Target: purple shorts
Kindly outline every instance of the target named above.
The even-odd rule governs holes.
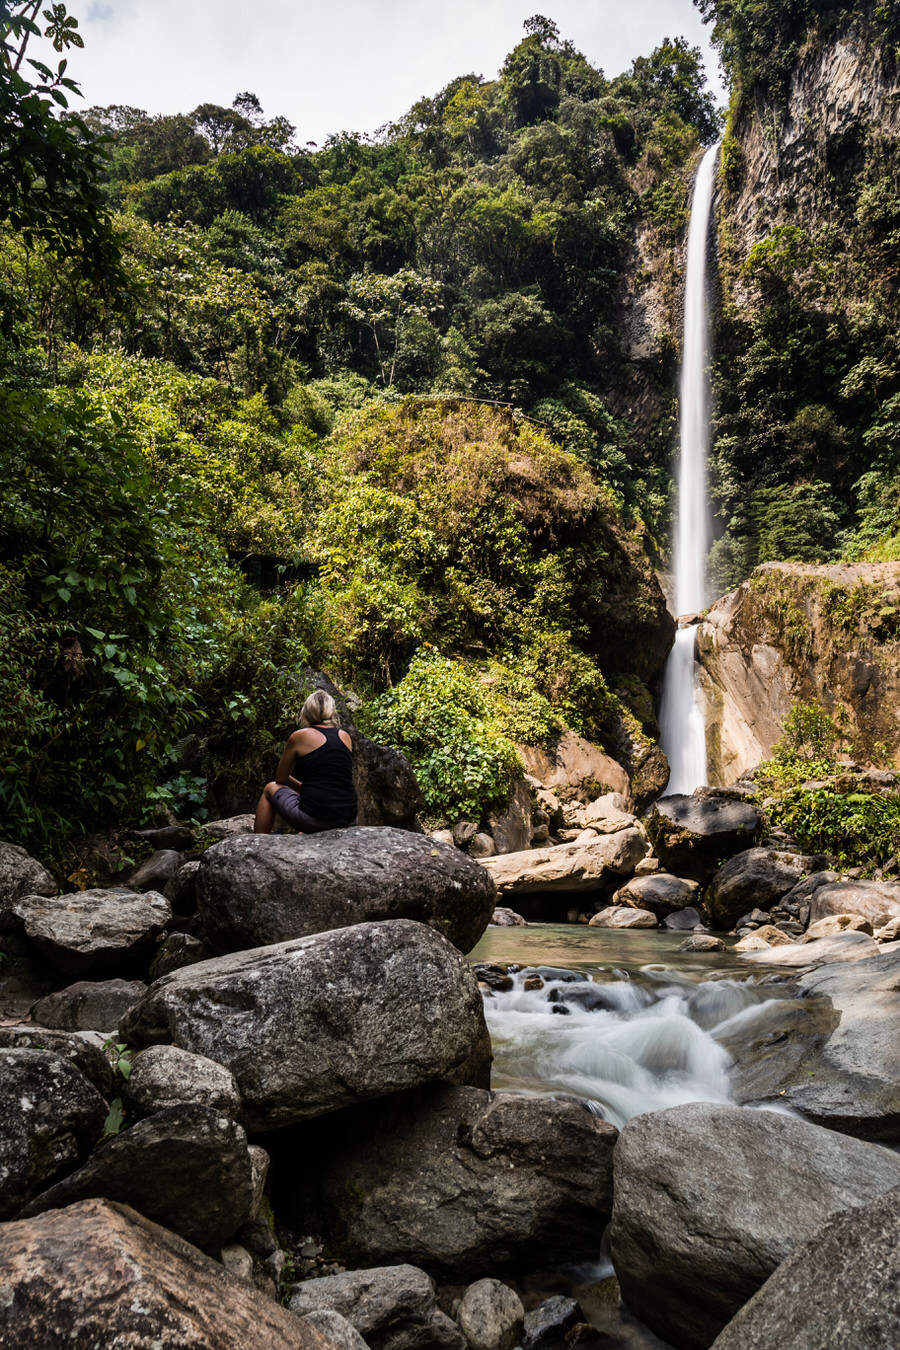
[[[339,828],[346,828],[357,823],[356,817],[348,820],[326,822],[312,816],[302,808],[298,791],[288,786],[281,786],[272,795],[271,801],[278,815],[299,832],[311,834]]]

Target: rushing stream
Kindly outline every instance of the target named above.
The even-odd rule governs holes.
[[[492,1087],[530,1093],[566,1093],[586,1100],[602,1115],[620,1128],[633,1115],[691,1101],[730,1102],[727,1072],[732,1060],[719,1041],[739,1035],[751,1036],[772,997],[785,997],[785,988],[767,976],[752,975],[738,956],[682,954],[676,950],[684,934],[536,924],[527,928],[490,928],[469,959],[515,966],[512,989],[495,988],[485,994],[485,1009],[495,1056]],[[525,988],[540,979],[541,987]]]

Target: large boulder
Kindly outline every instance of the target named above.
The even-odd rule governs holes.
[[[501,895],[507,895],[549,892],[575,892],[595,890],[611,875],[629,875],[635,865],[648,851],[646,840],[638,829],[629,827],[612,834],[593,837],[569,844],[488,858],[481,864],[492,876]]]
[[[392,747],[382,746],[370,740],[354,728],[352,734],[354,748],[353,774],[358,800],[358,818],[361,826],[384,826],[411,831],[417,830],[417,814],[424,810],[424,799],[412,766],[402,753]]]
[[[791,1016],[792,1026],[771,1026],[771,1050],[764,1045],[745,1048],[739,1070],[743,1100],[780,1102],[819,1124],[864,1138],[894,1143],[900,1141],[900,1044],[896,1035],[900,1016],[900,953],[874,955],[858,962],[827,965],[801,976],[798,984],[803,997],[785,1009],[783,1017]],[[799,950],[808,951],[823,942],[866,941],[865,935],[849,933],[811,943]]]
[[[631,879],[612,896],[613,905],[627,905],[638,909],[649,910],[660,918],[694,905],[697,900],[699,888],[698,883],[678,878],[666,872],[658,872],[645,876],[637,876]]]
[[[631,786],[628,774],[619,763],[604,753],[601,748],[568,729],[551,748],[522,745],[517,747],[529,774],[554,793],[562,802],[575,801],[589,802],[604,792],[614,792],[630,799]]]
[[[233,1278],[225,1268],[182,1239],[120,1205],[101,1200],[88,1200],[42,1216],[0,1226],[0,1268],[4,1274],[0,1304],[0,1344],[19,1350],[71,1350],[75,1347],[121,1347],[128,1350],[251,1350],[334,1350],[333,1342],[245,1282]]]
[[[744,914],[755,908],[766,910],[798,884],[801,876],[813,866],[812,860],[800,854],[776,851],[760,847],[742,851],[722,864],[711,880],[706,890],[706,902],[713,920],[721,927],[729,928]]]
[[[0,933],[13,925],[14,920],[10,908],[13,902],[29,894],[34,894],[48,897],[56,894],[58,887],[53,877],[42,864],[30,856],[23,847],[0,840]]]
[[[654,1331],[679,1350],[705,1347],[797,1245],[805,1241],[831,1213],[867,1202],[900,1183],[900,1158],[891,1152],[778,1113],[695,1102],[631,1119],[623,1131],[615,1151],[611,1253],[625,1303]]]
[[[26,1218],[82,1200],[100,1197],[126,1204],[200,1247],[215,1252],[251,1216],[254,1198],[253,1169],[245,1133],[235,1122],[206,1106],[180,1105],[162,1110],[113,1137],[76,1172],[34,1198],[23,1212]]]
[[[759,939],[760,949],[755,950],[747,949],[739,953],[744,960],[760,965],[809,970],[824,965],[859,961],[878,956],[882,950],[870,935],[858,931],[846,930],[829,936],[814,938],[808,942],[781,944],[774,946],[766,943],[764,938]],[[734,950],[742,945],[736,944]]]
[[[412,919],[432,926],[462,951],[469,952],[486,930],[496,903],[496,888],[487,870],[459,850],[423,835],[392,828],[358,827],[309,835],[255,835],[228,839],[204,852],[197,881],[198,906],[209,943],[219,952],[266,946],[371,920]]]
[[[860,880],[835,881],[818,887],[809,898],[811,924],[831,915],[851,913],[867,919],[875,926],[879,927],[892,918],[900,916],[900,884]]]
[[[754,806],[729,796],[718,795],[707,789],[691,795],[677,794],[657,800],[647,820],[647,831],[655,852],[665,868],[678,876],[705,883],[712,877],[721,863],[747,848],[754,842],[762,827],[762,814]]]
[[[475,977],[459,951],[433,929],[406,919],[358,925],[207,961],[177,971],[157,981],[119,1029],[124,1039],[137,1046],[170,1042],[224,1064],[234,1075],[242,1095],[244,1120],[249,1130],[268,1129],[437,1079],[460,1065],[482,1044],[485,1034],[483,1008]]]
[[[151,891],[140,894],[126,887],[115,887],[108,889],[90,889],[72,894],[48,897],[35,894],[24,896],[11,903],[11,912],[28,937],[58,970],[67,975],[114,971],[118,973],[146,957],[172,916],[169,903],[161,894]]]
[[[598,1248],[612,1204],[612,1151],[618,1132],[577,1101],[522,1096],[437,1084],[423,1090],[323,1119],[281,1139],[275,1163],[281,1179],[279,1201],[287,1207],[288,1222],[324,1231],[342,1258],[359,1265],[405,1260],[455,1282],[506,1268],[576,1260]]]
[[[17,1048],[0,1051],[0,1221],[14,1216],[35,1192],[50,1184],[62,1171],[76,1167],[99,1137],[109,1109],[105,1100],[74,1063],[46,1050]]]
[[[437,1307],[434,1282],[423,1272],[407,1264],[399,1263],[384,1267],[354,1270],[297,1283],[289,1287],[288,1308],[305,1319],[319,1311],[327,1310],[339,1313],[349,1321],[372,1350],[466,1350],[466,1342],[458,1326]]]
[[[900,1343],[900,1201],[900,1188],[895,1188],[864,1205],[834,1214],[786,1259],[715,1340],[713,1350],[827,1350],[849,1350],[849,1346],[867,1350],[895,1350]]]
[[[491,838],[498,854],[513,853],[529,849],[532,836],[533,801],[530,786],[519,777],[514,784],[508,800],[503,807],[492,811],[487,818]]]

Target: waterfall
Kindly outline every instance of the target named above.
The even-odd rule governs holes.
[[[709,435],[708,383],[709,327],[706,276],[707,245],[718,144],[705,152],[696,176],[692,198],[688,238],[679,424],[680,453],[674,557],[676,613],[683,617],[706,607],[705,566],[710,537],[706,476]],[[660,715],[661,744],[671,766],[667,793],[688,793],[707,782],[705,720],[695,668],[695,627],[680,626],[664,674]]]

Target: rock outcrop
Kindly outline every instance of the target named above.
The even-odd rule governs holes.
[[[754,842],[762,827],[762,813],[750,804],[704,790],[691,795],[674,794],[656,802],[647,820],[647,832],[657,857],[674,875],[706,884],[722,862],[745,850]]]
[[[457,949],[431,928],[405,919],[358,925],[207,961],[179,970],[157,981],[119,1028],[124,1039],[136,1046],[171,1043],[211,1059],[231,1070],[241,1093],[244,1122],[252,1131],[284,1125],[439,1078],[464,1063],[486,1036],[482,1002],[473,973]]]
[[[355,1270],[291,1285],[288,1307],[304,1319],[321,1310],[335,1311],[347,1318],[372,1350],[405,1350],[409,1347],[431,1350],[466,1350],[466,1342],[458,1326],[437,1307],[434,1283],[424,1272],[408,1264]]]
[[[471,950],[487,928],[496,902],[496,888],[488,870],[455,848],[435,841],[427,836],[393,828],[358,827],[312,835],[251,835],[227,839],[207,850],[202,857],[197,882],[198,906],[207,939],[216,951],[226,952],[270,945],[371,920],[411,919],[431,926],[464,952]]]
[[[101,1133],[108,1109],[105,1100],[74,1063],[46,1050],[16,1048],[0,1051],[0,1220],[15,1216],[32,1195],[51,1184],[60,1173],[78,1166]]]
[[[900,603],[900,563],[864,563],[823,566],[795,563],[768,563],[756,569],[751,578],[714,605],[698,629],[698,656],[707,711],[707,741],[710,782],[727,785],[769,756],[781,733],[782,721],[795,702],[818,701],[831,713],[841,708],[857,756],[870,761],[900,754],[900,644],[880,614]]]
[[[92,889],[60,896],[25,895],[11,903],[10,910],[16,923],[53,966],[64,974],[75,975],[111,972],[118,975],[132,963],[138,962],[146,956],[172,916],[169,903],[164,896],[153,891],[138,893],[125,886],[107,889]]]

